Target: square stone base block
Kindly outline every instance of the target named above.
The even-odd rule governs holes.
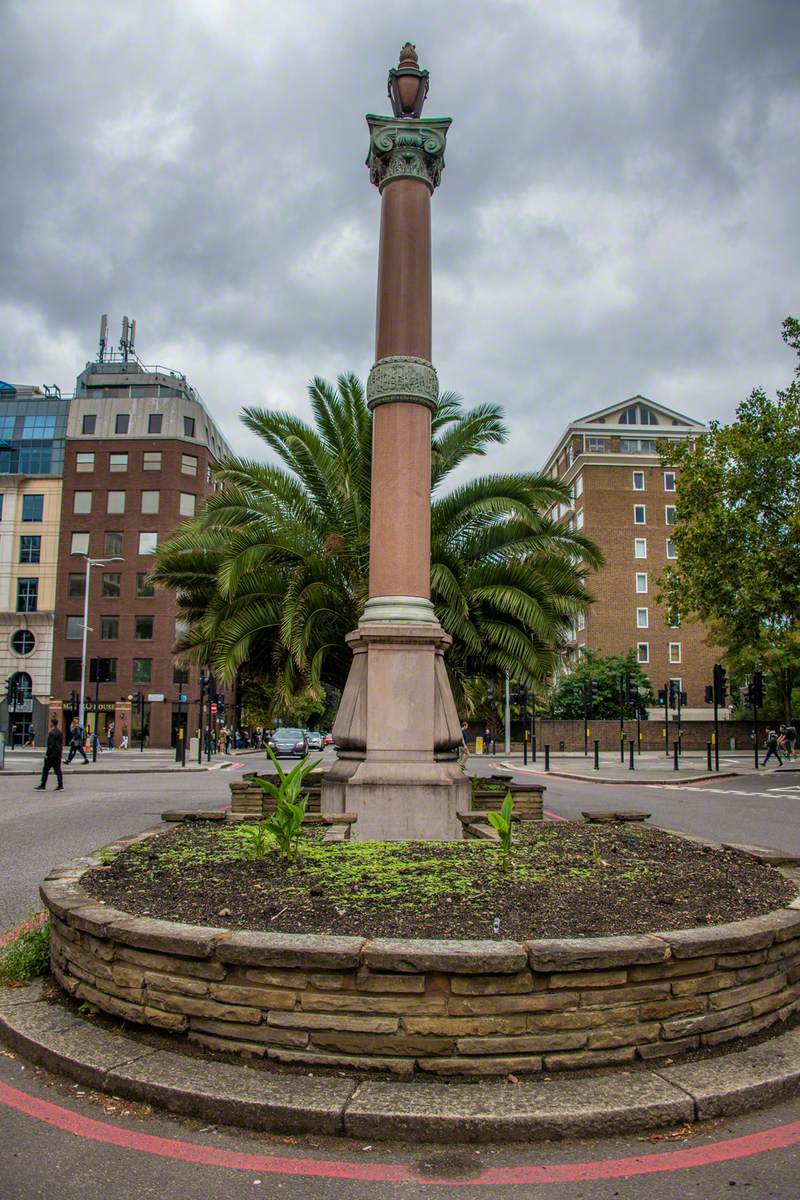
[[[470,805],[471,784],[455,764],[435,763],[375,763],[363,762],[347,782],[342,785],[344,805],[347,811],[356,814],[357,820],[352,829],[353,840],[457,840],[463,837],[463,828],[456,813]]]

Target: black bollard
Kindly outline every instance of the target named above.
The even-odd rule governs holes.
[[[548,772],[550,771],[550,747],[547,743],[544,748],[545,758],[545,771]]]
[[[707,760],[707,768],[710,772],[712,769],[712,746],[710,741],[706,742]]]
[[[676,740],[673,744],[673,748],[674,768],[675,771],[679,770],[679,745]]]
[[[599,770],[600,766],[599,751],[599,740],[594,740],[594,769]]]
[[[531,739],[532,751],[532,760],[535,764],[537,761],[537,739],[535,734]]]
[[[631,740],[629,744],[629,770],[633,771],[635,769],[634,758],[635,749],[633,740]]]

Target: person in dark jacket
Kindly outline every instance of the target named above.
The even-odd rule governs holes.
[[[63,790],[62,759],[64,742],[62,733],[58,726],[58,718],[51,718],[51,727],[48,733],[41,781],[35,790],[45,790],[50,770],[54,770],[57,781],[57,790]]]

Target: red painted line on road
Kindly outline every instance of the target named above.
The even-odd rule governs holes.
[[[547,810],[543,810],[543,815],[549,819],[559,821],[569,821],[569,818],[551,811]]]
[[[87,1117],[0,1083],[0,1103],[53,1127],[82,1138],[164,1158],[206,1166],[270,1174],[354,1180],[365,1182],[416,1183],[432,1186],[458,1188],[477,1186],[544,1185],[618,1178],[694,1169],[788,1148],[800,1143],[800,1121],[737,1137],[683,1149],[607,1160],[489,1168],[468,1179],[457,1180],[428,1177],[403,1164],[249,1154],[182,1140],[139,1133]]]
[[[18,926],[0,935],[0,949],[2,949],[13,941],[23,933],[34,929],[43,924],[48,918],[48,913],[42,910],[33,914]]]

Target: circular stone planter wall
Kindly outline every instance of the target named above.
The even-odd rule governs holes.
[[[55,979],[70,994],[129,1021],[173,1031],[209,1048],[262,1056],[298,1066],[369,1069],[408,1075],[417,1071],[475,1077],[608,1065],[681,1054],[759,1032],[786,1019],[800,1006],[800,906],[729,924],[632,936],[518,942],[399,940],[234,931],[135,917],[99,903],[81,889],[81,875],[102,863],[100,858],[85,858],[52,872],[40,890],[52,918],[51,958]]]

